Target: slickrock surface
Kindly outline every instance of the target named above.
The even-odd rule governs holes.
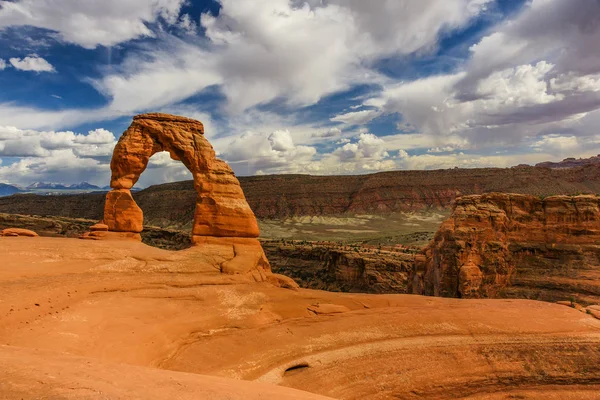
[[[589,195],[573,196],[553,196],[543,199],[526,195],[493,193],[484,195],[463,196],[457,200],[452,216],[442,224],[433,241],[425,251],[426,256],[418,258],[415,273],[411,282],[413,293],[450,297],[476,298],[481,297],[515,297],[540,299],[552,301],[568,299],[573,296],[583,303],[600,303],[600,197]]]
[[[259,236],[257,221],[245,198],[239,183],[230,167],[224,162],[218,159],[212,147],[204,136],[204,126],[198,121],[173,115],[153,113],[135,116],[131,125],[118,141],[111,160],[111,186],[114,190],[107,195],[105,207],[104,220],[110,231],[141,233],[143,222],[143,213],[131,196],[129,190],[133,187],[148,164],[150,157],[158,152],[167,151],[173,160],[181,161],[194,176],[194,188],[197,193],[192,234],[198,236],[221,237],[242,237],[255,238]],[[174,204],[161,198],[160,202],[173,208]]]
[[[340,399],[437,398],[502,398],[518,396],[569,399],[595,399],[600,388],[600,320],[571,308],[555,304],[525,300],[469,300],[400,295],[343,294],[278,288],[266,282],[254,282],[241,275],[221,275],[218,264],[230,257],[217,248],[196,247],[177,252],[156,249],[134,241],[83,241],[72,238],[0,238],[0,319],[0,398],[14,399],[50,396],[65,398],[233,398],[309,398],[308,394],[286,391],[286,387]],[[283,387],[258,386],[251,380]]]

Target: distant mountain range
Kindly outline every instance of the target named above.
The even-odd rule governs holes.
[[[22,192],[22,190],[16,186],[2,183],[0,183],[0,196],[10,196],[10,195]]]
[[[67,185],[59,183],[54,183],[36,182],[26,187],[26,189],[41,189],[64,190],[94,190],[109,189],[109,187],[102,188],[98,186],[85,182],[80,183],[76,184]]]
[[[0,197],[16,194],[32,193],[39,194],[51,194],[55,195],[66,194],[82,193],[102,191],[106,191],[110,190],[110,186],[101,187],[85,182],[70,184],[39,182],[35,182],[25,187],[21,187],[17,185],[13,184],[0,183]]]

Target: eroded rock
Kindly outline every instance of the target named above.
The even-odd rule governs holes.
[[[193,235],[217,237],[239,237],[256,238],[259,234],[257,221],[246,200],[238,181],[230,167],[224,162],[218,159],[212,147],[204,136],[204,128],[201,122],[186,118],[164,114],[144,114],[134,117],[133,123],[122,136],[115,148],[111,162],[111,186],[114,190],[107,195],[107,205],[105,209],[105,222],[111,230],[126,231],[127,226],[137,230],[140,214],[134,208],[135,201],[126,196],[127,191],[133,187],[148,164],[150,157],[158,152],[168,151],[172,159],[181,161],[192,173],[197,194],[193,228]],[[112,205],[119,200],[126,207],[131,207],[131,215],[122,214],[122,220],[115,220]]]
[[[106,201],[104,209],[104,219],[109,231],[120,232],[127,232],[140,233],[143,229],[143,212],[133,198],[129,189],[117,189],[108,193],[106,197]]]
[[[600,197],[592,195],[539,197],[517,194],[491,193],[483,195],[470,195],[457,198],[452,216],[441,225],[433,240],[417,259],[411,280],[412,293],[448,297],[478,298],[483,297],[515,297],[554,301],[574,296],[583,303],[592,303],[600,299],[600,273],[596,266],[600,264]]]
[[[131,189],[136,183],[147,166],[151,156],[158,152],[167,151],[174,160],[181,161],[192,174],[197,195],[192,234],[192,242],[198,249],[193,250],[215,256],[215,268],[226,274],[235,275],[245,275],[257,282],[267,281],[271,273],[270,265],[258,240],[259,232],[257,221],[232,170],[227,163],[218,159],[212,147],[204,136],[204,128],[201,122],[186,118],[164,114],[144,114],[135,116],[132,124],[121,137],[114,150],[111,162],[111,190],[106,196],[103,221],[91,228],[81,239],[98,240],[131,239],[140,240],[144,220],[143,213],[131,194]],[[280,285],[294,286],[292,282],[280,280]]]
[[[8,228],[1,231],[0,232],[0,236],[12,237],[16,237],[20,236],[25,237],[35,237],[39,236],[37,233],[31,230],[18,228]]]

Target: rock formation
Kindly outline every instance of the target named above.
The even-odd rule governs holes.
[[[292,277],[304,288],[342,292],[367,293],[408,293],[408,283],[414,260],[414,254],[395,248],[380,249],[374,246],[363,246],[343,245],[332,243],[283,243],[276,241],[264,241],[263,246],[270,260],[273,271]]]
[[[7,228],[0,231],[0,236],[11,237],[16,237],[20,236],[25,237],[35,237],[39,236],[36,232],[31,230],[19,228]]]
[[[551,169],[526,166],[507,168],[454,169],[419,171],[398,171],[356,176],[328,176],[284,175],[239,177],[247,201],[258,219],[279,219],[295,216],[337,215],[346,213],[367,214],[383,214],[402,211],[415,212],[434,209],[450,210],[456,196],[494,192],[505,192],[547,196],[552,195],[580,193],[600,193],[600,163],[589,162],[574,168]],[[191,226],[198,196],[193,180],[152,186],[135,194],[136,201],[144,211],[146,224],[175,228],[187,228]],[[44,196],[21,194],[9,197],[0,197],[0,213],[43,215],[97,219],[102,219],[104,200],[103,194],[91,193],[76,195]]]
[[[219,254],[230,254],[230,258],[220,264],[221,273],[251,275],[256,281],[265,281],[271,272],[269,263],[258,240],[259,232],[257,221],[231,168],[223,161],[216,158],[215,152],[204,136],[204,128],[201,122],[183,117],[154,113],[135,116],[133,122],[120,138],[114,150],[111,165],[112,176],[110,185],[113,190],[106,195],[103,222],[82,237],[86,239],[101,239],[128,238],[141,240],[144,218],[143,213],[131,194],[131,190],[146,168],[151,157],[158,152],[167,151],[173,160],[181,161],[192,174],[197,195],[192,230],[192,242],[206,250]],[[274,280],[288,286],[287,279]]]
[[[457,199],[452,217],[442,224],[433,241],[416,261],[416,267],[411,280],[413,293],[449,297],[477,298],[482,297],[522,297],[554,301],[576,296],[584,302],[596,302],[600,297],[600,198],[593,195],[570,196],[553,196],[542,199],[534,196],[512,194],[490,193],[492,194],[464,196]]]
[[[494,300],[433,298],[421,296],[335,293],[311,290],[283,290],[268,284],[251,282],[241,275],[222,275],[215,266],[230,256],[216,253],[209,247],[167,252],[135,241],[81,241],[76,239],[39,237],[20,240],[0,239],[0,399],[84,399],[88,400],[123,399],[319,399],[318,395],[347,400],[416,399],[598,399],[600,368],[600,320],[574,309],[552,303],[524,300]]]
[[[230,167],[224,162],[216,158],[214,150],[204,136],[204,127],[199,121],[165,114],[145,114],[134,117],[133,123],[122,136],[115,148],[111,162],[112,177],[110,186],[114,190],[107,195],[104,221],[109,227],[109,231],[139,233],[142,229],[144,215],[131,196],[130,191],[146,168],[150,157],[158,152],[167,151],[173,160],[181,161],[192,174],[197,195],[192,233],[196,236],[223,237],[239,237],[256,238],[259,234],[256,219],[246,200],[238,181]]]

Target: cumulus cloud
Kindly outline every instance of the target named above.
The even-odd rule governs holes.
[[[110,46],[133,39],[146,36],[154,36],[153,32],[147,25],[161,19],[170,24],[176,24],[184,0],[104,0],[100,2],[95,0],[20,0],[16,1],[0,1],[0,29],[8,27],[26,25],[55,31],[60,39],[92,50],[99,45]]]
[[[55,129],[59,126],[108,119],[154,109],[194,116],[199,111],[180,103],[210,87],[225,97],[218,121],[206,131],[220,156],[233,164],[237,174],[295,172],[322,173],[356,173],[397,168],[445,168],[453,166],[505,166],[597,151],[600,113],[600,2],[587,0],[576,6],[561,0],[532,0],[510,21],[499,22],[470,48],[468,59],[451,72],[407,81],[398,81],[377,72],[377,61],[390,57],[417,58],[435,51],[441,37],[454,30],[466,27],[493,2],[486,0],[434,0],[423,3],[409,0],[383,0],[371,3],[360,0],[220,0],[221,8],[218,15],[204,15],[196,22],[188,14],[180,15],[182,1],[166,0],[121,2],[99,20],[92,2],[65,0],[80,12],[47,14],[52,0],[0,2],[0,27],[27,24],[54,30],[63,40],[91,48],[100,45],[110,45],[138,37],[157,35],[151,46],[141,45],[128,52],[123,62],[108,69],[92,84],[109,99],[106,107],[96,110],[69,110],[50,112],[10,105],[0,105],[2,123],[34,129]],[[329,111],[326,118],[311,125],[289,110],[317,103],[328,95],[364,84],[382,88],[368,99],[351,99],[361,104]],[[42,157],[49,152],[79,151],[82,156],[97,154],[80,146],[102,144],[80,143],[67,134],[50,136],[47,142],[25,135],[22,144],[4,142],[4,151]],[[399,114],[402,118],[396,133],[379,138],[359,128],[381,115]],[[186,173],[164,155],[157,155],[149,169],[170,171],[162,180]],[[206,36],[177,38],[163,31],[159,34],[152,31],[153,22],[171,23],[177,33],[206,32]],[[92,19],[90,36],[85,38],[72,22],[78,14]],[[268,103],[276,104],[280,114],[261,111]],[[45,15],[46,19],[30,23],[31,15]],[[124,18],[123,31],[113,29]],[[206,122],[208,115],[197,116]]]
[[[24,71],[43,72],[55,72],[55,68],[45,59],[36,55],[30,55],[22,59],[18,58],[10,58],[10,63],[15,69]]]
[[[87,181],[102,186],[108,185],[110,178],[110,168],[109,164],[116,141],[115,137],[110,131],[101,128],[90,131],[86,134],[80,134],[69,131],[46,131],[24,130],[13,127],[0,127],[0,182],[6,182],[27,185],[36,181],[45,181],[67,183],[76,183]],[[191,178],[191,174],[181,162],[172,160],[167,152],[156,153],[150,160],[147,169],[141,176],[138,186],[144,187],[159,182],[172,182]],[[2,157],[19,157],[18,161],[10,164],[2,165]]]
[[[600,107],[600,58],[597,51],[600,40],[600,2],[588,1],[575,8],[560,0],[534,0],[513,20],[501,24],[490,34],[471,47],[471,56],[461,71],[451,74],[428,77],[409,82],[386,84],[382,93],[364,103],[386,114],[399,113],[420,135],[420,141],[445,142],[444,137],[460,138],[459,146],[441,143],[432,145],[428,150],[429,154],[469,149],[481,151],[499,146],[508,147],[523,145],[531,151],[550,155],[565,154],[579,150],[573,143],[583,136],[589,136],[594,122],[588,116]]]
[[[202,14],[200,23],[208,41],[185,42],[168,35],[162,35],[157,47],[131,53],[121,67],[95,82],[96,88],[113,100],[109,107],[118,110],[140,110],[168,105],[187,98],[211,85],[218,85],[227,99],[227,110],[232,114],[240,113],[255,106],[281,100],[292,106],[304,106],[316,103],[325,95],[346,89],[360,83],[380,83],[386,79],[375,71],[371,64],[383,56],[409,54],[416,51],[429,51],[437,46],[438,35],[446,30],[463,26],[484,9],[487,1],[459,0],[437,0],[428,2],[427,8],[412,1],[380,1],[365,7],[364,2],[299,2],[284,0],[274,0],[258,2],[247,0],[220,0],[221,8],[218,15]],[[179,21],[180,25],[192,27],[192,23],[184,14]],[[389,20],[395,21],[382,31]],[[403,23],[403,29],[397,29],[398,23]],[[387,35],[391,35],[389,40],[382,40]]]
[[[100,185],[104,185],[109,181],[110,175],[110,169],[108,164],[92,158],[83,158],[78,156],[72,151],[68,149],[54,150],[51,156],[35,156],[25,157],[14,163],[6,165],[0,165],[0,181],[25,185],[38,181],[70,183],[76,183],[84,181]]]
[[[7,65],[5,61],[5,60],[0,58],[0,71],[5,69]]]
[[[20,157],[19,162],[0,166],[0,181],[25,184],[40,180],[57,182],[74,183],[85,180],[103,184],[106,180],[110,171],[108,163],[116,142],[115,137],[108,131],[103,129],[91,130],[87,135],[79,134],[69,131],[46,131],[24,130],[13,127],[0,127],[0,157]]]
[[[256,173],[295,172],[301,172],[306,166],[312,162],[317,151],[314,147],[299,145],[295,145],[289,130],[272,132],[268,134],[255,132],[248,132],[233,140],[227,145],[225,151],[221,154],[222,158],[231,163],[238,174],[251,175]]]
[[[69,150],[78,156],[89,157],[110,156],[116,143],[114,135],[109,131],[102,129],[90,131],[87,135],[79,134],[69,131],[46,131],[24,130],[13,127],[0,127],[0,157],[51,157],[56,150]]]

